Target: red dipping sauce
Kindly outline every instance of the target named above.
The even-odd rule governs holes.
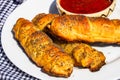
[[[88,14],[98,12],[102,10],[103,10],[109,6],[110,6],[113,1],[114,0],[60,0],[60,5],[66,10],[73,13],[77,13]]]

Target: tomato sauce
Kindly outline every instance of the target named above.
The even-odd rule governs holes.
[[[61,0],[60,3],[61,6],[65,9],[70,12],[77,13],[81,13],[86,14],[98,12],[108,7],[109,5],[110,7],[110,4],[114,1],[112,0]]]

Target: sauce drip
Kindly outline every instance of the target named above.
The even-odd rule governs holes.
[[[61,6],[66,10],[70,12],[77,13],[87,14],[92,13],[98,12],[102,10],[103,10],[109,6],[110,6],[110,4],[114,1],[112,0],[61,0],[60,3]]]

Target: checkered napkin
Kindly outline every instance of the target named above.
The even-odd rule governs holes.
[[[7,18],[14,9],[24,1],[22,0],[0,0],[0,80],[38,80],[38,79],[24,72],[18,68],[9,60],[5,54],[1,44],[1,34],[2,28]]]

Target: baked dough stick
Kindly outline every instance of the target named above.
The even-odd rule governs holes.
[[[111,44],[114,43],[120,43],[120,20],[116,19],[117,20],[113,19],[115,20],[110,20],[107,18],[98,17],[98,18],[91,17],[91,18],[85,16],[71,15],[62,15],[64,16],[60,16],[53,19],[55,20],[52,21],[50,26],[49,27],[49,28],[54,35],[61,37],[61,38],[66,40],[69,41],[77,41],[92,42],[96,42],[111,43]]]
[[[52,38],[54,43],[58,44],[61,48],[73,58],[74,62],[74,66],[77,67],[89,68],[89,70],[93,72],[93,71],[97,71],[101,69],[103,65],[107,64],[106,63],[105,61],[106,59],[105,55],[104,57],[104,53],[100,52],[102,51],[99,51],[88,44],[84,43],[76,42],[68,42],[61,40],[56,39],[56,37],[54,40],[52,36]]]
[[[56,14],[49,14],[41,13],[37,15],[32,19],[32,21],[34,24],[35,25],[40,29],[38,30],[43,30],[45,28],[49,25],[50,25],[52,20],[60,15]]]
[[[73,52],[73,56],[76,62],[77,66],[81,66],[87,68],[91,69],[89,70],[92,71],[96,71],[100,69],[105,63],[106,65],[105,60],[106,59],[103,53],[97,50],[86,44],[82,43],[80,44],[76,47],[74,48],[72,54]]]
[[[51,20],[54,18],[50,17],[46,17],[52,15],[52,14],[45,15],[41,14],[39,14],[33,18],[33,23],[41,30],[46,32],[53,41],[53,42],[57,44],[61,47],[62,47],[62,49],[72,57],[74,61],[74,65],[78,67],[83,67],[88,68],[92,71],[96,71],[100,69],[105,63],[105,57],[103,53],[93,48],[87,44],[79,42],[69,42],[68,40],[68,42],[64,40],[59,39],[59,37],[55,37],[54,35],[51,35],[50,30],[49,30],[45,28],[46,26],[43,28],[44,23],[48,24],[47,22],[41,23],[42,22],[46,20],[46,19],[53,21]],[[52,18],[50,19],[47,18]]]
[[[25,51],[29,58],[33,60],[33,62],[35,62],[37,66],[41,67],[45,72],[51,75],[65,77],[69,77],[73,70],[73,61],[71,57],[60,49],[60,48],[55,45],[52,41],[44,32],[40,31],[38,31],[38,30],[32,23],[25,19],[21,18],[19,19],[18,19],[13,29],[13,30],[15,37],[21,45]]]

